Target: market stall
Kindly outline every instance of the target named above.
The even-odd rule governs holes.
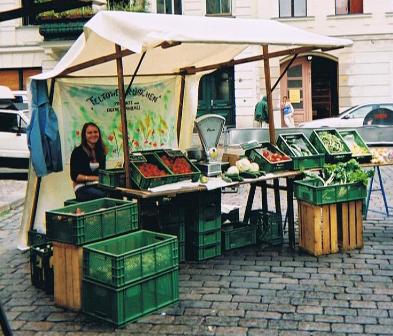
[[[223,67],[263,60],[265,72],[266,90],[270,110],[272,110],[269,58],[296,55],[314,50],[327,50],[351,45],[352,41],[322,36],[269,20],[223,19],[206,17],[194,17],[116,12],[99,12],[86,24],[83,33],[53,70],[34,77],[34,81],[48,81],[50,98],[58,119],[64,167],[64,171],[46,176],[34,176],[34,170],[30,170],[26,204],[22,224],[20,247],[26,246],[27,227],[42,228],[45,210],[59,206],[63,200],[72,197],[71,185],[68,181],[68,152],[75,144],[75,134],[85,118],[98,118],[106,112],[114,111],[121,125],[115,124],[116,129],[113,136],[116,140],[114,162],[125,162],[125,170],[129,169],[129,152],[141,148],[139,140],[128,143],[129,129],[135,126],[135,111],[141,110],[141,104],[135,106],[126,99],[129,94],[140,95],[149,101],[151,111],[160,106],[160,115],[167,123],[165,136],[159,138],[162,142],[148,141],[150,149],[153,145],[186,149],[190,144],[196,109],[199,78],[205,73]],[[263,53],[245,58],[238,57],[248,46],[262,46]],[[86,88],[83,105],[81,96],[71,107],[66,96],[75,98],[82,88]],[[270,141],[275,142],[274,122],[270,119]],[[63,191],[64,199],[57,198],[59,189]],[[161,89],[168,93],[163,96],[156,95]],[[129,174],[126,174],[126,186],[130,187]],[[71,111],[79,111],[79,114],[71,115]],[[136,87],[140,88],[135,92],[129,91]],[[112,98],[111,104],[101,104],[108,101]],[[120,147],[118,138],[123,139]],[[166,81],[166,86],[158,83]],[[105,85],[113,85],[111,89]]]

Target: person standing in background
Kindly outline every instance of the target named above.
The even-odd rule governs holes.
[[[267,97],[265,96],[263,96],[261,100],[256,104],[254,114],[254,119],[259,122],[260,122],[261,127],[264,128],[268,127],[269,118],[268,115],[268,110]]]
[[[293,128],[295,127],[294,120],[294,109],[290,101],[289,101],[287,96],[283,96],[282,102],[281,105],[281,109],[283,114],[284,120],[285,125],[289,128]]]

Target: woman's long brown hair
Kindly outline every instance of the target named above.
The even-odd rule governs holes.
[[[87,143],[86,134],[87,127],[91,126],[96,128],[97,129],[99,133],[99,137],[97,142],[95,146],[95,150],[96,160],[99,161],[106,157],[107,151],[106,147],[103,142],[100,128],[94,123],[92,122],[88,122],[83,125],[81,133],[81,144],[85,152],[88,154],[89,158],[91,158],[92,157],[90,148]]]

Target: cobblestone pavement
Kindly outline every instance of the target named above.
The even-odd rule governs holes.
[[[219,257],[202,262],[185,263],[180,266],[180,302],[175,305],[138,320],[122,329],[114,329],[107,324],[95,322],[82,314],[56,307],[52,297],[33,287],[30,282],[28,252],[21,252],[15,249],[17,231],[23,210],[19,208],[0,218],[0,298],[15,335],[129,335],[296,335],[393,335],[393,218],[372,212],[364,225],[364,249],[318,257],[309,256],[299,251],[291,253],[285,245],[279,249],[264,248],[259,246],[228,252]],[[393,200],[393,169],[384,167],[383,172],[388,199]],[[245,203],[246,186],[237,194],[226,194],[223,201]],[[381,194],[374,192],[370,209],[383,210]],[[259,206],[256,200],[254,207]]]

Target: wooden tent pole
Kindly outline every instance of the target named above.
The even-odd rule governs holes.
[[[181,125],[183,110],[184,95],[185,87],[185,75],[184,72],[181,76],[181,80],[180,95],[178,110],[177,121],[177,135],[178,145],[180,140]]]
[[[125,172],[126,188],[131,188],[130,179],[130,165],[129,152],[128,133],[126,113],[125,94],[124,85],[123,62],[122,64],[121,47],[117,44],[115,44],[116,55],[117,75],[118,79],[119,99],[121,117],[121,121],[123,142],[123,149]]]
[[[271,144],[275,144],[275,132],[274,117],[273,113],[272,94],[271,86],[270,69],[269,58],[267,57],[268,53],[268,48],[267,44],[262,46],[263,50],[263,55],[265,56],[263,60],[264,64],[264,68],[265,82],[266,91],[268,107],[269,130],[270,142]]]

